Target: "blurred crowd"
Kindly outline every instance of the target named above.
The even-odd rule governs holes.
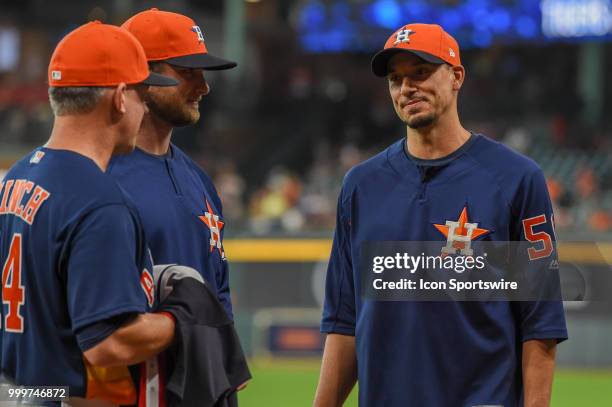
[[[369,70],[369,55],[292,55],[289,51],[284,57],[274,53],[273,39],[269,39],[262,48],[262,66],[259,83],[260,91],[251,108],[254,117],[241,116],[251,131],[244,137],[252,154],[246,157],[247,166],[239,159],[232,165],[223,164],[219,172],[217,185],[226,204],[226,214],[251,232],[264,234],[277,231],[296,233],[334,228],[337,197],[343,176],[352,166],[372,156],[406,134],[392,107],[385,80],[374,78]],[[466,127],[475,132],[483,133],[534,159],[544,169],[555,211],[557,230],[576,237],[575,232],[612,232],[612,124],[603,116],[594,123],[583,120],[584,102],[576,89],[578,48],[569,44],[544,47],[509,47],[465,52],[463,58],[467,71],[467,79],[460,95],[460,113]],[[603,112],[612,110],[612,82],[602,84],[606,98],[602,107]],[[215,172],[215,160],[205,160],[204,166]],[[606,65],[611,65],[609,52]]]
[[[291,28],[260,29],[256,27],[251,30],[240,78],[236,81],[220,73],[206,73],[212,89],[201,105],[202,118],[197,125],[177,131],[174,141],[192,155],[213,177],[224,204],[224,213],[234,233],[266,234],[278,232],[300,234],[330,230],[334,228],[337,197],[344,175],[351,167],[378,152],[406,133],[392,107],[385,80],[373,77],[369,70],[369,54],[305,54],[300,48]],[[464,51],[462,58],[467,70],[467,79],[460,94],[460,114],[466,127],[501,141],[533,158],[544,170],[555,209],[557,230],[611,232],[612,227],[612,126],[604,113],[612,110],[612,80],[602,83],[603,103],[600,121],[583,121],[584,102],[577,90],[579,45],[558,44],[545,46],[494,47],[484,50]],[[45,142],[53,122],[46,94],[46,67],[50,51],[61,33],[47,35],[43,28],[22,34],[22,54],[15,66],[0,66],[0,167],[6,167],[6,151],[20,151]],[[605,67],[612,67],[611,44],[602,44],[606,52]]]
[[[215,167],[215,182],[224,203],[224,215],[235,228],[262,235],[280,231],[294,234],[334,229],[337,200],[344,175],[351,167],[373,155],[378,151],[360,149],[353,144],[345,144],[333,153],[325,146],[319,146],[314,160],[308,170],[300,174],[281,166],[271,169],[265,180],[248,193],[247,180],[236,171],[236,166],[227,162]],[[536,156],[562,154],[563,163],[569,163],[562,178],[552,165],[544,168],[549,192],[553,204],[557,231],[564,232],[612,232],[612,169],[609,152],[597,152],[587,157],[577,158],[570,153],[553,150],[543,151],[535,149],[524,152]],[[509,133],[501,140],[512,146],[517,133]]]

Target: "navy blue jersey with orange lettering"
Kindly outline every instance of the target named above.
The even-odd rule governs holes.
[[[109,172],[130,195],[141,216],[148,242],[155,264],[180,264],[197,269],[209,283],[230,317],[233,315],[230,297],[228,266],[223,248],[222,241],[225,229],[221,201],[209,176],[179,148],[171,144],[168,154],[161,156],[149,154],[138,148],[131,154],[114,158],[109,167]]]
[[[71,151],[39,148],[15,164],[9,171],[0,185],[0,265],[2,269],[2,297],[0,345],[0,369],[5,378],[20,385],[69,386],[70,396],[87,397],[94,389],[88,387],[88,366],[82,353],[112,334],[119,319],[148,311],[153,302],[152,266],[141,224],[137,213],[113,178],[106,174],[90,159]],[[131,384],[129,374],[125,379]]]
[[[497,301],[469,302],[381,301],[362,296],[359,268],[361,250],[368,241],[441,241],[441,247],[453,237],[447,225],[458,225],[453,233],[467,236],[467,229],[472,230],[471,240],[533,242],[531,250],[535,260],[549,265],[557,254],[547,249],[554,236],[551,204],[542,172],[534,162],[481,135],[474,134],[461,148],[449,156],[438,160],[416,160],[405,151],[405,137],[392,145],[383,152],[355,167],[346,175],[338,204],[337,223],[326,283],[326,296],[321,327],[322,332],[356,336],[360,406],[389,406],[468,407],[482,405],[513,407],[522,406],[521,343],[533,339],[554,339],[560,341],[567,338],[562,301],[529,301],[519,302]]]

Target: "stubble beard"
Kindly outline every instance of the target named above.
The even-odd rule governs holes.
[[[173,127],[181,127],[197,123],[200,117],[199,109],[194,108],[187,106],[180,101],[176,100],[172,101],[159,98],[154,96],[150,96],[147,101],[149,111],[161,119],[168,123]]]
[[[425,114],[418,114],[412,117],[407,117],[404,121],[409,128],[413,129],[417,129],[430,126],[437,121],[437,115],[433,112]]]

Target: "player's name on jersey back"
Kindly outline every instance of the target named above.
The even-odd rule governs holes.
[[[30,225],[34,222],[35,216],[42,205],[51,195],[47,190],[31,181],[24,179],[5,179],[0,185],[0,216],[5,215],[14,215],[21,219]]]

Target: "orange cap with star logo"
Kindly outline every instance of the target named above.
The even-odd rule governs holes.
[[[163,11],[153,8],[137,14],[128,19],[122,26],[138,39],[144,48],[148,61],[163,61],[176,66],[188,68],[199,68],[209,70],[222,70],[236,67],[237,63],[211,55],[208,51],[204,39],[203,32],[193,19],[177,13]]]
[[[440,26],[435,24],[409,24],[400,28],[389,37],[385,44],[384,49],[378,52],[373,58],[371,64],[373,73],[377,76],[382,77],[388,75],[388,63],[391,57],[400,52],[409,52],[415,54],[426,61],[431,63],[440,64],[446,63],[452,66],[456,66],[461,65],[459,47],[457,41]]]

